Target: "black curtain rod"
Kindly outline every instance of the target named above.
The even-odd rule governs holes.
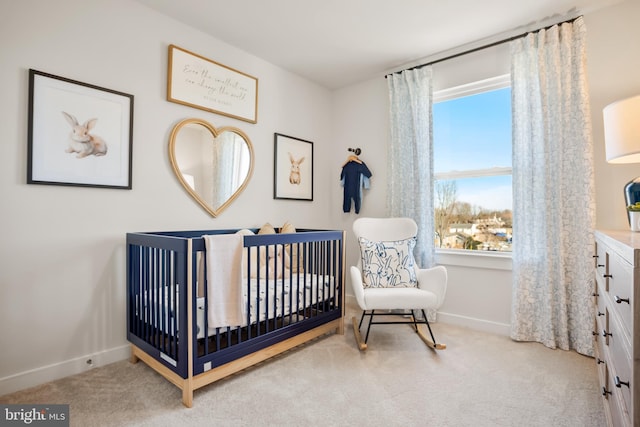
[[[581,15],[576,17],[534,30],[531,30],[521,34],[504,39],[474,48],[445,57],[411,67],[385,75],[385,78],[392,74],[398,74],[404,71],[418,69],[427,66],[442,62],[492,47],[524,37],[531,33],[543,30],[547,30],[557,25],[573,22],[583,16]]]

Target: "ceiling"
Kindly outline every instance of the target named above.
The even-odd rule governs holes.
[[[445,52],[453,52],[474,43],[497,40],[502,37],[536,29],[564,19],[621,2],[625,0],[537,0],[533,1],[493,0],[392,0],[149,0],[136,0],[147,6],[204,32],[218,39],[330,89],[335,89],[372,78]]]

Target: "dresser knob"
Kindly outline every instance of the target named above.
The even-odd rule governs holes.
[[[597,297],[600,295],[597,293],[593,293],[592,296]]]
[[[600,359],[601,358],[597,358],[597,363],[598,365],[603,363],[607,363],[605,361]]]
[[[620,376],[615,376],[614,381],[615,385],[617,388],[621,388],[622,385],[624,385],[628,388],[630,387],[630,383],[628,381],[626,382],[621,381],[619,377]]]
[[[599,335],[598,334],[596,331],[592,331],[592,335],[595,336]]]
[[[605,330],[602,331],[602,336],[606,338],[608,336],[612,336],[612,333],[609,333]]]
[[[599,312],[598,311],[597,316],[604,316],[605,314],[601,312]]]
[[[603,277],[606,278],[612,278],[614,277],[610,274],[604,274]]]
[[[612,393],[612,392],[607,390],[605,387],[602,387],[602,396],[605,396],[603,397],[608,398],[607,395],[613,394]]]
[[[605,265],[603,264],[597,264],[597,266],[598,268],[603,267],[605,267]]]
[[[615,302],[619,304],[623,302],[627,302],[625,303],[630,304],[630,299],[628,298],[620,298],[619,296],[615,295],[614,298]]]

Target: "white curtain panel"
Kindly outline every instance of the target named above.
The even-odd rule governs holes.
[[[390,135],[388,147],[388,176],[387,209],[388,215],[392,217],[410,217],[418,224],[417,244],[414,253],[419,267],[426,268],[433,266],[435,255],[434,251],[433,188],[432,102],[432,70],[429,66],[387,75],[387,80],[390,105]]]
[[[587,355],[593,355],[592,333],[593,321],[593,232],[595,221],[593,146],[586,72],[586,30],[582,17],[532,34],[512,42],[513,154],[513,199],[514,203],[513,288],[511,336],[514,340],[539,342],[549,347],[575,351]]]

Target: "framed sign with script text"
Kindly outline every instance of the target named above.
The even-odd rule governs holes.
[[[212,112],[252,123],[257,123],[257,107],[258,79],[254,77],[173,45],[169,45],[169,51],[167,97],[169,101]]]

